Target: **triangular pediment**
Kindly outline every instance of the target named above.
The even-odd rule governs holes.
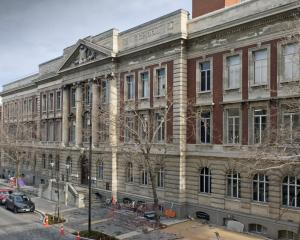
[[[93,43],[89,42],[85,40],[79,40],[77,43],[68,55],[59,70],[60,71],[62,71],[68,69],[75,68],[79,66],[87,64],[103,59],[110,57],[114,57],[114,55],[110,50],[106,48]]]

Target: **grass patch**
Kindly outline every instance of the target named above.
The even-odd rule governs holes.
[[[96,240],[117,240],[117,238],[107,235],[101,232],[95,231],[91,231],[90,235],[89,233],[86,229],[85,231],[81,231],[79,232],[81,237],[88,238]],[[74,233],[72,234],[77,236],[77,232]]]
[[[65,219],[60,217],[59,219],[57,216],[54,216],[50,214],[46,214],[48,217],[48,224],[51,225],[55,224],[64,223],[65,221]]]

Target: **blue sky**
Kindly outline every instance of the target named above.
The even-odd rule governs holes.
[[[39,64],[61,55],[64,48],[77,42],[78,38],[83,38],[90,35],[95,35],[112,28],[116,28],[122,31],[181,8],[191,12],[192,0],[108,0],[4,0],[0,0],[0,91],[2,85],[37,72]]]

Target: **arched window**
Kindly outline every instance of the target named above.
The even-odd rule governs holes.
[[[199,181],[200,189],[199,189],[201,193],[211,193],[211,172],[209,168],[205,167],[200,170],[200,177]]]
[[[104,178],[104,165],[103,161],[100,161],[98,165],[98,179],[99,179],[103,180]]]
[[[165,176],[164,172],[164,168],[161,167],[161,169],[160,167],[157,173],[157,187],[162,188],[164,188],[164,174]]]
[[[300,207],[300,178],[288,176],[286,176],[283,181],[282,186],[282,203],[284,206],[293,207]]]
[[[231,170],[227,175],[227,195],[234,198],[240,198],[241,196],[240,192],[241,184],[241,180],[240,173],[234,170]]]
[[[130,161],[128,164],[127,162],[126,175],[126,181],[128,182],[132,182],[134,181],[133,176],[133,165]]]
[[[278,232],[278,239],[281,240],[295,240],[296,238],[296,234],[293,232],[285,230],[281,230],[279,231]]]
[[[269,181],[267,176],[263,174],[256,174],[253,179],[253,199],[254,201],[263,202],[268,202],[268,201]]]
[[[267,228],[259,224],[249,224],[249,229],[248,231],[252,233],[258,233],[262,234],[260,233],[265,233],[267,232]]]

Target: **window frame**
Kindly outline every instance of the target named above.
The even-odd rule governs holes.
[[[165,171],[164,167],[160,167],[157,172],[156,175],[157,173],[156,178],[156,182],[157,188],[160,188],[161,189],[165,187]]]
[[[290,175],[288,175],[284,177],[282,181],[281,192],[282,193],[281,196],[282,200],[281,202],[282,206],[288,208],[292,208],[299,209],[300,207],[300,178]],[[291,188],[294,188],[294,192],[295,196],[293,202],[294,200],[294,204],[291,204],[290,201],[290,192]],[[286,200],[287,204],[284,204],[284,187],[287,187],[287,195]],[[294,180],[294,183],[291,182],[291,179]],[[285,179],[287,179],[287,182],[285,182]]]
[[[125,101],[134,101],[135,99],[135,74],[133,73],[129,73],[131,74],[126,74],[124,78],[124,82],[125,94],[124,93],[125,97]],[[132,88],[131,91],[132,97],[131,95],[129,99],[129,88],[128,85],[129,87],[128,81],[130,76],[131,79],[130,80],[132,81],[131,88]]]
[[[252,112],[253,112],[253,123],[252,125],[253,129],[252,133],[253,137],[253,144],[254,144],[258,145],[263,143],[263,132],[264,131],[268,129],[268,110],[266,108],[262,107],[263,108],[254,108]],[[256,131],[255,127],[256,125],[255,120],[257,116],[259,119],[259,140],[260,141],[256,142]],[[265,117],[265,129],[262,129],[262,118]],[[254,115],[256,114],[254,113],[260,111],[264,111],[267,113],[259,115]],[[264,137],[265,139],[267,136]],[[266,134],[268,133],[266,132],[265,132]]]
[[[197,114],[197,143],[202,144],[212,144],[212,130],[212,113],[211,109],[206,109],[202,111],[199,111]],[[208,122],[206,120],[209,119],[209,131],[207,131],[207,127],[205,127],[205,141],[203,143],[202,138],[202,129],[201,131],[202,126],[201,121],[202,123],[202,119],[206,119],[205,120],[205,124],[206,123]],[[202,115],[202,114],[206,114],[204,113],[209,113],[210,117],[208,118],[203,118]],[[209,141],[207,141],[207,135],[206,133],[209,133]]]
[[[156,112],[155,115],[155,126],[156,126],[154,130],[155,131],[157,130],[155,138],[156,138],[157,143],[165,143],[166,139],[166,133],[167,135],[166,129],[167,131],[165,117],[162,113]],[[159,122],[163,121],[162,122],[162,123]]]
[[[265,174],[258,173],[254,175],[252,179],[252,200],[256,202],[263,203],[268,203],[269,201],[269,189],[270,185],[269,184],[270,182],[267,175]],[[263,200],[260,200],[261,188],[261,184],[263,184],[263,188],[262,190],[263,196]],[[254,195],[255,193],[255,187],[256,189],[257,196],[255,199]],[[261,175],[263,178],[263,180],[260,179]],[[257,184],[256,185],[256,186],[253,185]]]
[[[161,98],[166,97],[167,93],[167,81],[168,77],[167,70],[167,66],[165,65],[163,66],[161,66],[154,68],[154,74],[153,93],[153,97],[156,98]],[[164,85],[164,88],[160,89],[159,86],[160,85],[158,81],[158,71],[162,70],[163,68],[165,72],[164,80],[164,84],[162,84],[162,86]],[[163,93],[160,93],[161,92]]]
[[[148,70],[143,70],[145,71],[141,71],[138,73],[139,79],[139,93],[138,98],[141,100],[146,100],[150,98],[150,71]],[[142,75],[146,74],[148,75],[147,83],[146,85],[142,84],[146,81],[145,80],[144,81]],[[144,88],[142,87],[147,86],[147,96],[144,96]]]
[[[235,170],[231,170],[227,172],[226,177],[226,188],[227,186],[226,192],[226,196],[232,198],[237,199],[241,199],[241,177],[239,172]],[[236,188],[236,197],[234,193],[234,192],[234,188]],[[236,185],[235,186],[234,181],[236,181]],[[229,181],[230,179],[230,183],[229,185]],[[233,176],[237,175],[236,176],[236,177]]]
[[[133,183],[134,181],[134,177],[133,164],[132,162],[128,162],[126,168],[126,183]]]
[[[223,57],[223,87],[225,92],[228,91],[238,91],[241,89],[242,83],[242,72],[243,66],[242,55],[242,51],[235,51],[237,52],[232,52],[228,54],[224,54]],[[239,81],[238,81],[236,86],[231,87],[229,84],[230,79],[229,72],[228,61],[229,63],[229,58],[236,57],[234,56],[238,56],[240,61],[239,72]]]
[[[97,168],[97,176],[98,180],[102,180],[100,181],[104,180],[104,164],[103,160],[99,160],[101,161],[98,161]]]
[[[195,63],[197,64],[196,71],[196,78],[197,83],[196,90],[197,94],[201,94],[208,93],[212,92],[213,86],[213,61],[211,57],[207,58],[205,58],[200,60]],[[209,62],[210,66],[210,90],[208,90],[202,91],[201,88],[201,69],[200,65],[206,62]]]
[[[207,167],[204,167],[199,170],[199,193],[204,194],[211,194],[211,188],[212,180],[211,169]],[[206,181],[208,181],[208,185],[206,188]],[[201,190],[202,188],[203,190],[203,191]],[[209,189],[206,189],[207,188]]]
[[[224,126],[224,139],[226,143],[226,144],[233,145],[239,145],[241,144],[242,126],[242,116],[240,106],[232,107],[234,106],[227,108],[224,109],[225,116],[224,121],[225,119]],[[229,136],[230,136],[229,132],[230,128],[229,127],[230,121],[228,120],[233,119],[233,135],[235,140],[234,140],[231,142],[230,143]],[[238,136],[235,136],[235,131],[237,126],[236,121],[238,118]],[[238,115],[229,115],[230,113],[230,111],[234,111],[234,110],[238,111]],[[238,140],[236,140],[236,137],[238,137]]]

